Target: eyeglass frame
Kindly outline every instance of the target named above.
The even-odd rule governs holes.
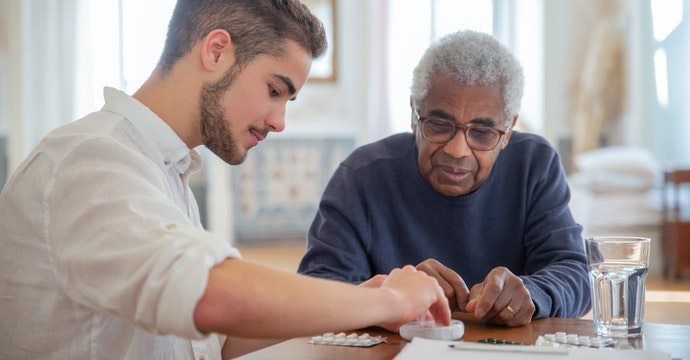
[[[501,140],[508,132],[511,127],[510,123],[504,130],[501,130],[488,126],[468,124],[468,125],[458,124],[450,120],[445,119],[438,117],[433,118],[444,121],[454,126],[454,131],[452,136],[445,142],[436,142],[428,139],[421,127],[423,122],[430,119],[430,117],[421,117],[417,109],[413,109],[416,118],[416,122],[420,125],[420,131],[423,138],[432,143],[439,145],[445,145],[454,139],[460,129],[465,137],[465,141],[472,150],[479,151],[493,151],[500,144]],[[498,132],[500,135],[495,145],[488,149],[477,149],[471,146],[467,140],[467,131],[472,128],[484,128]]]

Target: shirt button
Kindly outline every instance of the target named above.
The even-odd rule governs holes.
[[[165,165],[167,166],[171,164],[171,161],[169,159],[165,159],[164,162]]]
[[[166,227],[167,230],[173,231],[177,229],[177,226],[174,224],[167,224]]]

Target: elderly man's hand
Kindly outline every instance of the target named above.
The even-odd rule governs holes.
[[[469,291],[463,279],[456,272],[440,263],[436,259],[429,258],[416,266],[416,269],[422,271],[436,279],[443,290],[450,306],[451,310],[463,310],[468,301]]]
[[[359,284],[360,287],[375,288],[380,287],[384,282],[387,278],[388,275],[384,274],[378,274],[373,277]]]
[[[520,278],[504,267],[496,267],[490,271],[483,282],[475,285],[471,289],[465,312],[473,313],[476,318],[486,320],[493,323],[511,326],[521,326],[530,323],[536,309],[529,292]]]

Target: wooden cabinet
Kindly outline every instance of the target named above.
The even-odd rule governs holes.
[[[662,195],[663,211],[663,233],[664,271],[665,275],[669,277],[678,278],[690,276],[690,169],[684,170],[674,170],[666,172]]]

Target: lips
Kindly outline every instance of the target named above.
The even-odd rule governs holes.
[[[441,177],[444,182],[455,183],[460,183],[466,179],[470,176],[472,172],[468,170],[459,168],[447,167],[439,167],[438,171]]]
[[[249,131],[252,136],[254,139],[252,146],[257,144],[264,139],[265,139],[266,135],[266,134],[254,129],[250,129]]]

